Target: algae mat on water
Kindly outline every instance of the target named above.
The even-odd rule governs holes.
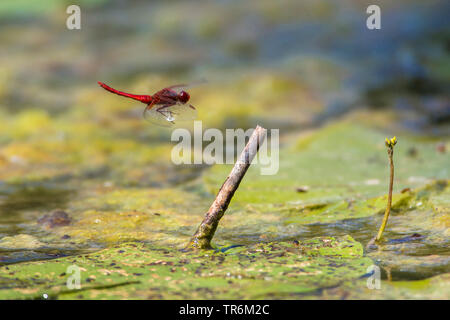
[[[165,247],[156,247],[140,242],[126,243],[91,254],[46,261],[24,263],[0,267],[0,299],[41,299],[45,293],[51,299],[242,299],[293,298],[316,294],[320,290],[337,286],[345,281],[351,281],[359,278],[365,274],[372,260],[363,256],[363,247],[349,236],[338,237],[321,237],[299,242],[264,243],[212,251],[193,251],[185,252]],[[81,289],[68,289],[66,284],[69,277],[75,275],[67,273],[67,268],[72,265],[79,267],[81,279]]]
[[[351,118],[324,127],[300,138],[291,146],[283,149],[279,154],[278,173],[273,175],[260,175],[260,164],[255,164],[247,174],[233,200],[234,205],[243,206],[250,204],[259,210],[266,212],[273,209],[278,210],[283,207],[293,207],[306,204],[330,203],[350,199],[364,199],[386,194],[389,175],[388,162],[384,140],[387,134],[374,128],[359,125]],[[448,179],[450,158],[449,154],[436,151],[435,142],[408,136],[401,136],[394,155],[395,169],[395,182],[394,191],[406,188],[416,188],[422,186],[432,179]],[[206,187],[214,193],[230,171],[230,165],[215,166],[204,175]],[[305,185],[309,187],[307,192],[299,192],[295,190]],[[278,159],[272,159],[274,163]]]

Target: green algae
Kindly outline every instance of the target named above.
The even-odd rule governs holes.
[[[383,133],[373,129],[361,127],[348,121],[344,121],[318,130],[308,136],[299,139],[296,146],[280,153],[279,171],[276,175],[268,176],[260,175],[258,165],[254,165],[254,169],[250,170],[233,200],[234,204],[266,204],[287,205],[298,203],[313,203],[378,196],[387,192],[388,171],[384,149],[384,137]],[[447,154],[438,154],[432,144],[418,141],[412,138],[402,137],[402,145],[398,148],[396,158],[396,178],[395,191],[408,187],[420,186],[428,180],[439,178],[446,179],[448,174],[446,169],[449,158]],[[204,180],[208,188],[213,192],[224,178],[229,168],[223,165],[214,167],[205,176]],[[417,158],[411,158],[408,154],[408,149],[414,147],[420,152]],[[305,193],[296,193],[296,187],[307,185],[310,189]],[[425,161],[424,157],[428,154],[434,154]]]
[[[30,235],[24,234],[20,234],[15,236],[9,237],[5,237],[0,240],[0,249],[32,249],[39,248],[45,246],[45,244],[39,241],[37,238]]]
[[[238,298],[242,299],[289,298],[291,294],[313,292],[320,288],[334,286],[344,281],[354,279],[363,275],[372,263],[370,259],[362,257],[363,247],[349,236],[339,238],[325,237],[298,242],[261,243],[239,248],[224,253],[211,250],[205,251],[183,251],[141,243],[126,243],[91,254],[57,259],[44,262],[33,262],[0,267],[0,299],[41,299],[45,293],[51,298],[64,299],[103,299],[145,299],[149,298],[168,299],[201,299]],[[81,290],[69,290],[66,286],[67,277],[66,270],[69,265],[77,265],[81,271]],[[18,280],[13,285],[9,280],[10,278]]]
[[[225,251],[228,257],[260,242],[293,240],[299,237],[305,242],[304,232],[309,229],[308,237],[328,234],[332,225],[344,225],[350,220],[368,222],[356,235],[363,245],[368,240],[365,234],[375,233],[386,203],[384,180],[387,176],[386,165],[377,155],[383,147],[378,138],[381,134],[374,130],[352,126],[345,122],[319,130],[301,139],[294,147],[282,149],[279,176],[259,176],[258,166],[252,166],[231,203],[214,239],[215,246],[220,248],[237,244],[246,245]],[[161,168],[155,167],[154,157],[164,160],[156,155],[167,153],[166,147],[149,150],[142,142],[129,138],[121,138],[115,146],[113,142],[118,136],[92,125],[88,135],[82,134],[79,142],[74,134],[72,138],[75,155],[91,134],[99,135],[99,140],[91,139],[94,145],[64,164],[68,168],[79,162],[83,169],[67,181],[81,181],[82,188],[65,200],[64,206],[73,220],[71,224],[40,233],[39,240],[49,248],[103,248],[130,241],[143,241],[163,250],[175,251],[184,247],[212,201],[222,172],[227,171],[226,166],[215,166],[204,172],[203,178],[178,187],[138,187],[140,179],[156,179]],[[426,234],[426,238],[418,242],[402,244],[383,244],[378,251],[370,251],[366,254],[397,279],[420,278],[437,275],[448,270],[445,246],[448,236],[448,180],[433,180],[429,178],[442,176],[446,155],[437,154],[421,172],[422,178],[413,172],[422,154],[434,151],[428,142],[418,142],[419,159],[411,159],[405,150],[399,149],[399,161],[407,166],[400,175],[393,199],[393,216],[386,232],[388,239],[415,232]],[[231,294],[225,287],[231,279],[217,277],[212,284],[202,277],[196,280],[201,288],[194,296],[200,298],[213,294],[220,298],[236,295],[245,298],[289,298],[317,296],[317,289],[340,285],[338,280],[314,285],[292,284],[287,279],[267,286],[267,280],[242,278],[242,274],[235,272],[234,277],[241,276],[239,288],[248,288],[244,295],[238,288]],[[63,283],[51,296],[61,298],[118,298],[129,297],[150,298],[187,297],[182,293],[163,293],[181,284],[147,290],[136,277],[102,282],[97,288],[90,279],[85,287],[91,290],[60,294],[58,290],[64,291]],[[357,162],[355,172],[348,170],[351,158],[342,156],[344,147],[340,141],[352,138],[362,151],[350,150],[356,159],[366,159]],[[109,173],[92,174],[90,179],[84,179],[83,171],[89,169],[83,157],[91,157],[96,165],[109,165]],[[37,291],[26,279],[20,281],[22,288],[17,294],[33,291],[32,298],[38,298],[42,291]],[[323,169],[330,175],[330,180],[322,180],[323,175],[314,171],[315,158],[331,167]],[[312,251],[299,246],[298,251],[307,250],[309,256],[314,258],[335,252],[333,247]],[[22,135],[23,145],[33,142],[33,135]],[[300,185],[308,185],[307,192],[299,193],[295,190]],[[367,176],[373,166],[378,175]],[[18,178],[29,183],[34,180],[25,176]],[[327,143],[328,136],[337,137],[336,141]],[[29,163],[40,166],[37,157]],[[398,192],[404,186],[410,187],[410,191]],[[16,173],[5,170],[5,177]],[[426,258],[433,250],[436,257]],[[145,169],[147,165],[153,167],[150,172]],[[336,160],[345,162],[335,166]],[[334,148],[339,151],[340,156],[333,152]],[[39,122],[46,118],[38,115]],[[121,149],[128,150],[128,154],[124,154]],[[49,209],[55,209],[49,201]]]
[[[381,280],[379,289],[369,289],[366,278],[345,282],[337,287],[322,290],[321,295],[323,299],[350,299],[367,300],[386,299],[390,300],[395,299],[419,299],[442,300],[448,300],[450,296],[450,291],[448,285],[450,278],[450,273],[444,273],[424,280],[402,281],[391,281]],[[308,296],[304,298],[315,298],[318,296]]]

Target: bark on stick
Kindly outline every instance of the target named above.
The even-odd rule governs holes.
[[[259,126],[257,126],[250,138],[249,141],[239,157],[233,168],[220,189],[215,199],[189,243],[187,248],[207,249],[211,248],[211,242],[220,220],[226,211],[233,196],[251,163],[254,157],[263,143],[266,136],[266,129]]]

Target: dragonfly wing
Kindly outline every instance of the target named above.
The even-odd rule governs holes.
[[[197,118],[197,110],[189,104],[178,103],[173,105],[156,105],[151,108],[144,111],[144,118],[148,121],[155,124],[167,127],[170,127],[178,121],[186,121],[193,120]]]
[[[190,86],[186,84],[176,84],[178,85],[174,85],[167,87],[167,89],[182,88],[186,88]]]
[[[189,84],[178,84],[167,87],[166,89],[168,89],[177,93],[177,94],[184,90],[190,89],[206,83],[207,82],[206,79],[201,79],[199,80],[190,82]]]
[[[167,108],[167,109],[175,120],[176,121],[186,121],[193,120],[197,118],[197,111],[194,107],[189,104],[178,103],[176,104],[171,106]]]
[[[174,125],[174,121],[168,121],[171,119],[165,114],[157,111],[158,106],[155,106],[149,109],[145,109],[143,115],[144,119],[153,124],[160,126],[166,127],[170,127]]]

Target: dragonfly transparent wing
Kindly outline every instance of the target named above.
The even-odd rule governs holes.
[[[186,121],[193,120],[197,118],[197,111],[194,107],[189,104],[178,103],[178,104],[168,106],[166,105],[156,105],[149,109],[144,111],[144,118],[151,123],[156,124],[162,126],[169,127],[173,125],[179,121]]]
[[[207,79],[202,79],[198,80],[189,82],[189,84],[178,84],[167,87],[167,89],[171,90],[177,93],[178,94],[183,90],[185,90],[197,87],[198,86],[203,85],[208,82],[205,80]]]

